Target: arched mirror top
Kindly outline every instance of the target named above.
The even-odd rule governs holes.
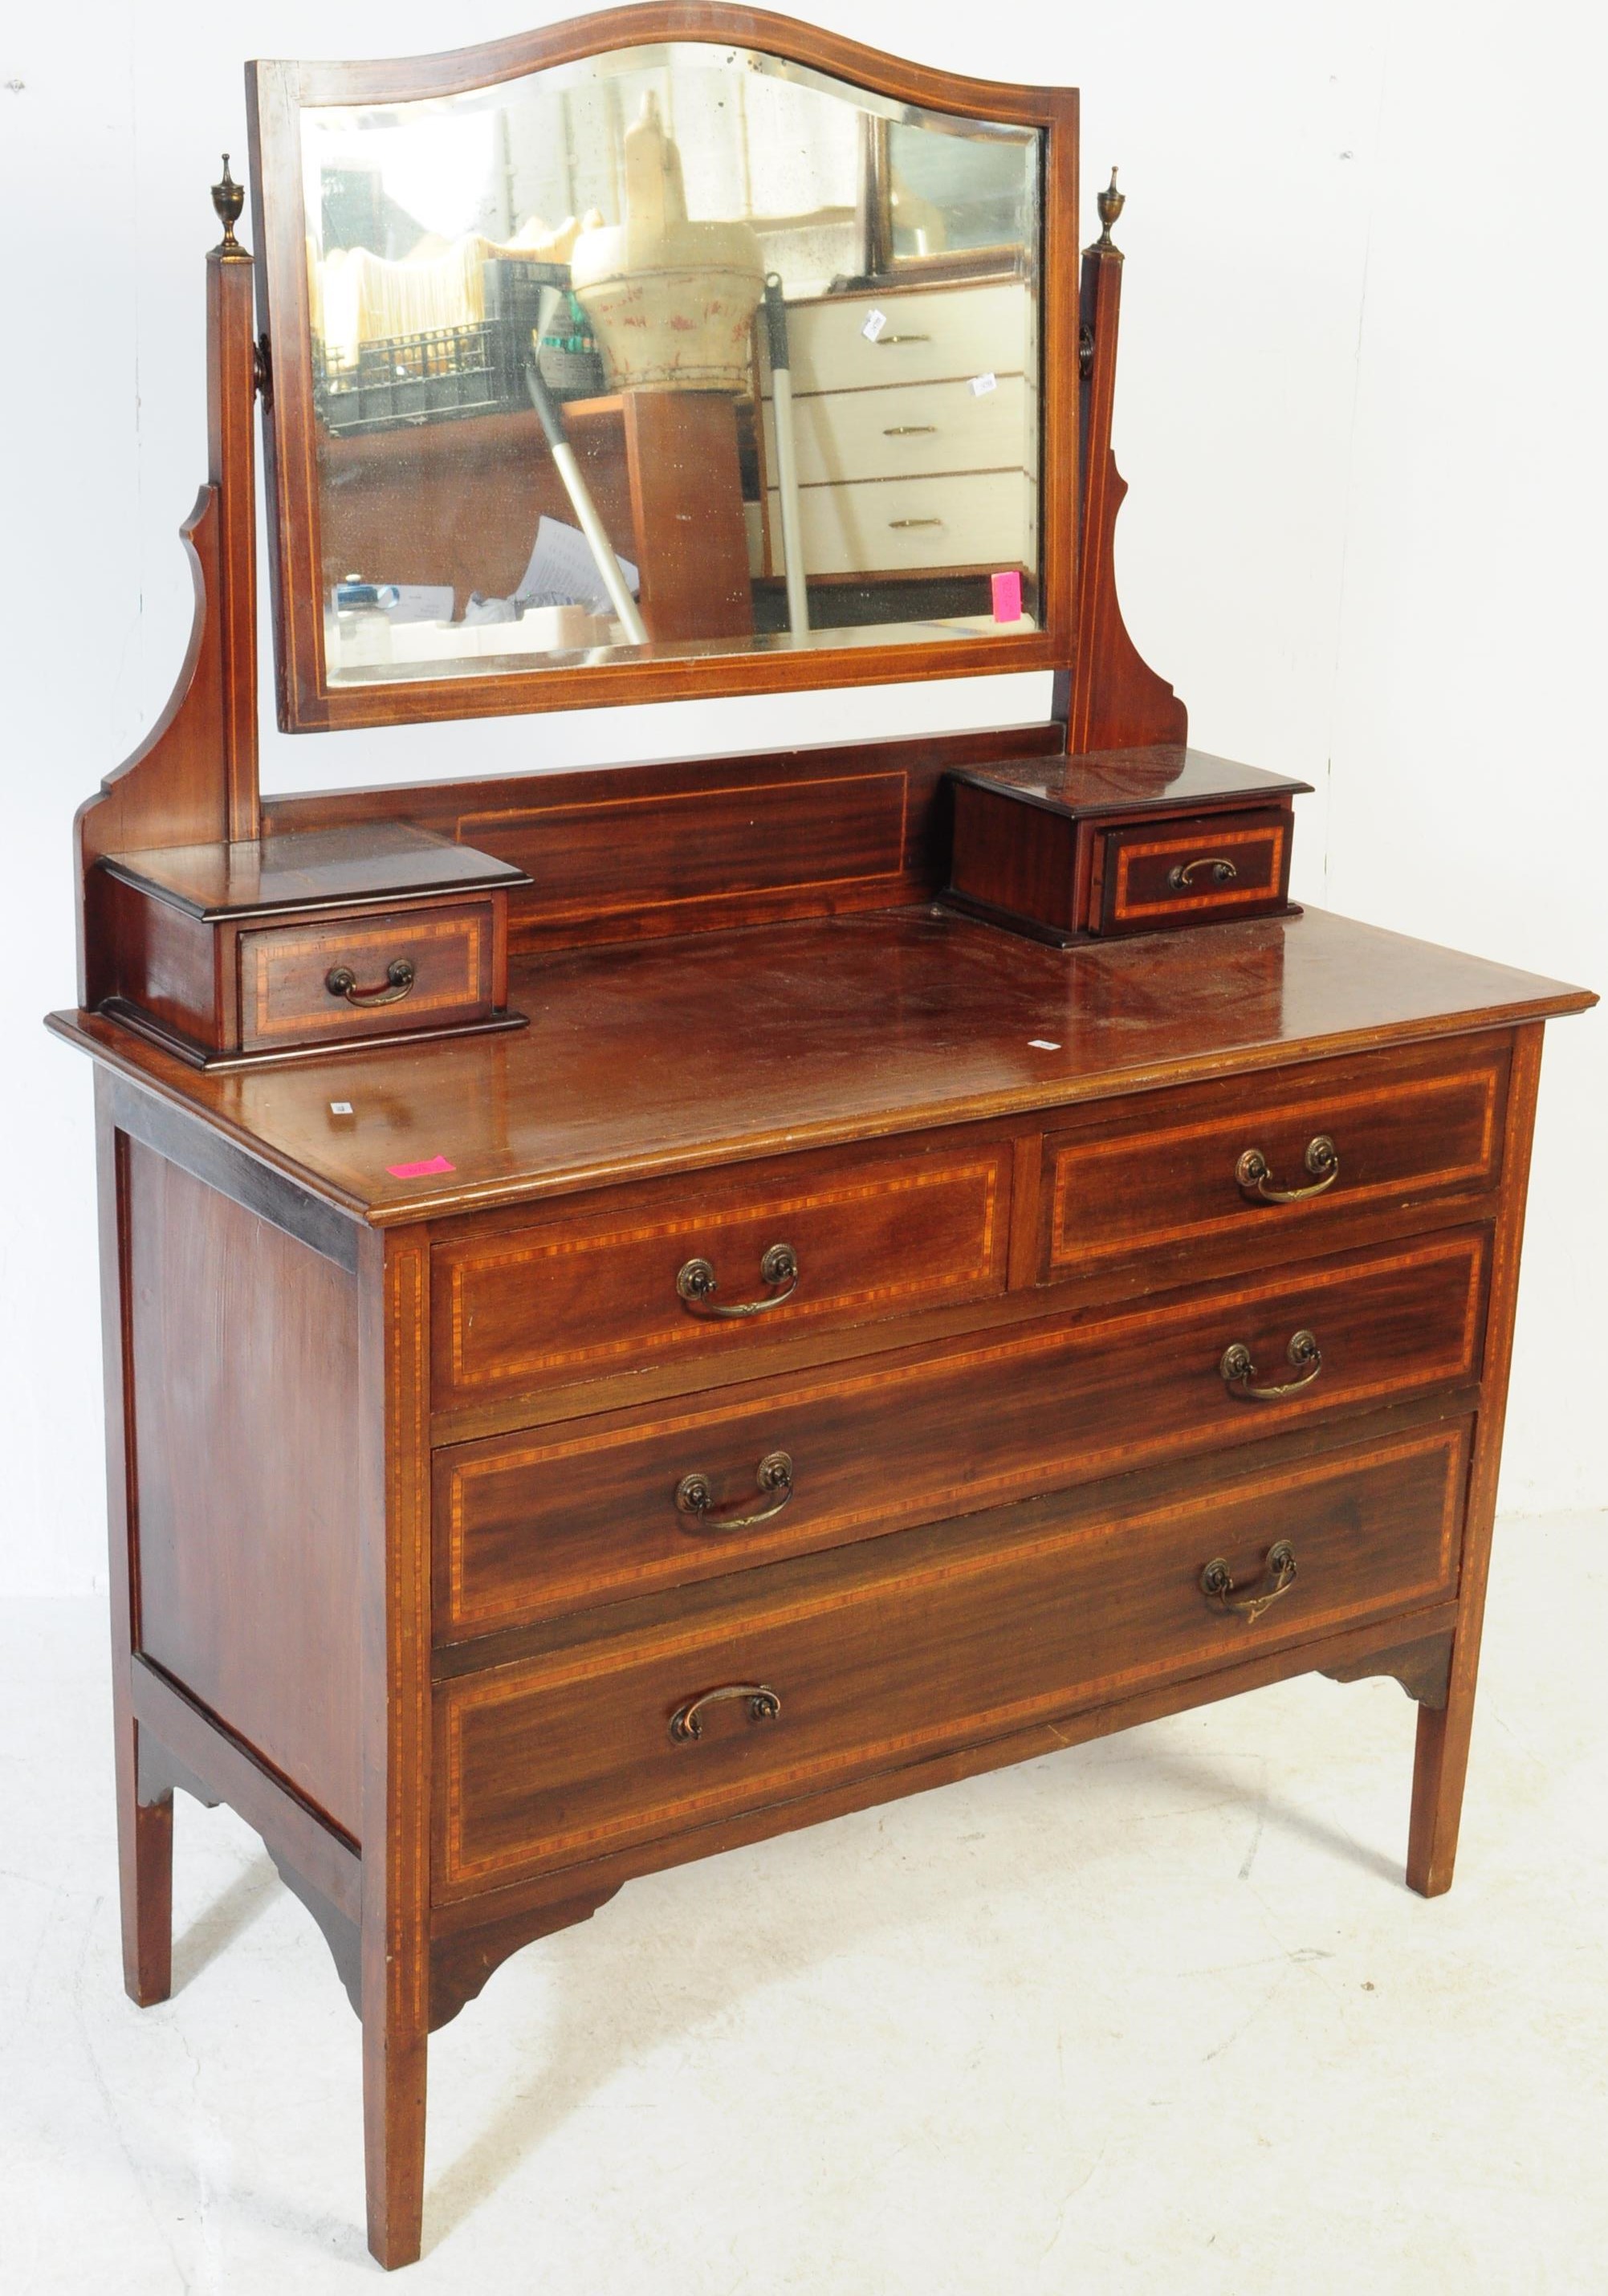
[[[369,63],[259,62],[250,68],[259,307],[272,358],[269,470],[282,723],[304,729],[1071,665],[1078,391],[1076,91],[1021,89],[953,78],[767,13],[653,1],[472,50]]]

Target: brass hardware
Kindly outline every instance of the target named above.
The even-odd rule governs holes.
[[[1234,862],[1225,857],[1207,856],[1195,857],[1187,864],[1177,865],[1169,872],[1167,882],[1171,890],[1177,890],[1190,887],[1197,870],[1210,870],[1214,882],[1227,883],[1236,879],[1238,873]]]
[[[894,530],[942,526],[942,519],[935,517],[898,519],[889,522],[890,529]]]
[[[1235,1585],[1225,1557],[1213,1558],[1202,1570],[1199,1584],[1202,1594],[1226,1615],[1240,1616],[1247,1624],[1254,1623],[1270,1605],[1289,1591],[1297,1578],[1297,1564],[1292,1543],[1282,1539],[1270,1548],[1266,1558],[1260,1592],[1236,1595]]]
[[[234,227],[242,210],[245,194],[243,187],[232,178],[229,165],[229,154],[223,153],[222,178],[210,188],[214,209],[224,226],[224,236],[215,252],[220,256],[234,258],[246,258],[247,251],[236,237]]]
[[[670,1718],[669,1734],[674,1742],[684,1742],[700,1740],[704,1733],[699,1709],[709,1705],[735,1699],[746,1700],[751,1720],[756,1722],[773,1721],[781,1716],[781,1698],[769,1685],[757,1683],[739,1683],[715,1688],[683,1703]]]
[[[717,1508],[708,1477],[697,1471],[684,1476],[675,1490],[675,1504],[679,1513],[693,1519],[687,1527],[701,1531],[711,1529],[725,1533],[742,1530],[767,1521],[778,1515],[793,1497],[792,1464],[790,1454],[779,1449],[766,1456],[759,1463],[756,1473],[757,1487],[763,1495],[779,1494],[768,1506],[745,1513],[739,1511],[751,1503],[742,1500]]]
[[[257,395],[267,408],[273,406],[273,373],[270,339],[265,332],[257,338],[253,349],[253,385]]]
[[[371,990],[359,990],[351,967],[341,965],[332,968],[326,976],[325,986],[332,996],[341,997],[356,1007],[369,1009],[395,1004],[407,996],[415,983],[415,966],[406,957],[393,960],[387,969],[385,987]]]
[[[931,340],[930,333],[884,333],[874,339],[877,347],[885,347],[908,343],[925,342]]]
[[[1316,1136],[1308,1144],[1303,1160],[1306,1170],[1314,1177],[1312,1185],[1285,1189],[1270,1185],[1271,1170],[1265,1156],[1259,1149],[1247,1149],[1239,1158],[1235,1168],[1235,1181],[1243,1191],[1272,1203],[1297,1202],[1315,1196],[1331,1187],[1339,1177],[1339,1154],[1330,1136]]]
[[[775,1289],[771,1297],[732,1305],[710,1305],[718,1284],[714,1267],[707,1259],[694,1258],[685,1264],[677,1274],[676,1290],[688,1312],[713,1318],[748,1317],[780,1306],[796,1289],[800,1273],[797,1257],[790,1244],[777,1243],[767,1248],[760,1261],[760,1280]]]
[[[1111,236],[1112,228],[1119,218],[1125,205],[1125,195],[1117,190],[1117,168],[1113,166],[1109,186],[1098,195],[1096,203],[1103,227],[1101,236],[1095,243],[1095,250],[1102,253],[1118,254]]]
[[[901,438],[916,435],[936,435],[937,425],[903,425],[885,427],[882,435],[891,438]]]
[[[1095,340],[1092,328],[1085,324],[1079,327],[1078,352],[1079,377],[1086,380],[1092,376],[1095,353]]]
[[[1219,1362],[1219,1374],[1230,1392],[1243,1399],[1275,1400],[1283,1398],[1310,1384],[1321,1372],[1323,1360],[1318,1343],[1310,1330],[1300,1329],[1292,1336],[1285,1351],[1287,1360],[1301,1375],[1288,1382],[1262,1386],[1250,1384],[1256,1377],[1256,1367],[1246,1345],[1233,1343],[1225,1351]]]

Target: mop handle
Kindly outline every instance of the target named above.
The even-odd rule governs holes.
[[[530,398],[544,429],[554,459],[617,616],[625,629],[629,643],[638,645],[648,644],[648,635],[636,602],[626,584],[614,551],[564,430],[562,416],[534,358],[527,363],[526,378]]]
[[[786,305],[781,275],[773,273],[765,279],[764,298],[769,359],[772,378],[774,419],[789,626],[794,637],[805,636],[809,628],[808,595],[801,540]]]

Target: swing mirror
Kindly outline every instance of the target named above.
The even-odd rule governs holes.
[[[291,729],[1047,666],[1067,660],[1075,431],[1075,113],[1071,95],[962,83],[771,19],[659,5],[630,10],[628,45],[617,15],[450,56],[367,65],[256,64],[251,74],[259,286],[274,369],[268,459],[275,532],[281,720]],[[786,53],[710,37],[722,17],[787,37]]]

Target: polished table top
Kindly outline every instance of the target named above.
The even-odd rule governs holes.
[[[57,1013],[48,1025],[164,1097],[202,1113],[239,1144],[330,1200],[379,1225],[573,1191],[607,1182],[1042,1108],[1173,1082],[1586,1009],[1590,993],[1320,912],[1055,950],[934,909],[868,914],[563,952],[512,965],[509,1002],[529,1017],[527,1029],[404,1046],[338,1049],[277,1063],[209,1072],[190,1068],[100,1015]],[[399,1178],[392,1166],[438,1168]]]

